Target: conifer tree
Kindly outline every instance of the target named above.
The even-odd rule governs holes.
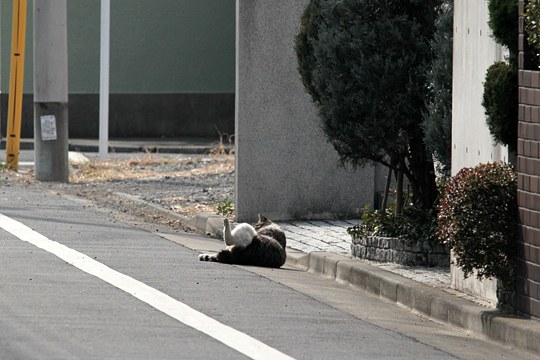
[[[337,151],[343,163],[361,167],[369,162],[378,162],[392,169],[397,174],[406,176],[410,184],[415,205],[422,209],[432,209],[437,196],[432,156],[426,148],[422,126],[422,114],[426,111],[425,100],[427,85],[425,68],[431,63],[433,55],[430,44],[433,37],[440,0],[311,0],[303,14],[300,31],[296,39],[296,48],[299,70],[305,87],[318,109],[326,137]]]

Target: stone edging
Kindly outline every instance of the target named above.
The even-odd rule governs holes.
[[[413,244],[408,244],[402,239],[387,237],[371,236],[363,237],[352,235],[351,251],[352,255],[360,259],[369,260],[380,262],[387,262],[412,266],[449,267],[450,263],[450,258],[449,251],[444,247],[439,245],[432,247],[426,242],[420,242]]]

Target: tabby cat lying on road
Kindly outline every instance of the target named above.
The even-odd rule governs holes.
[[[284,231],[277,225],[259,214],[259,221],[254,227],[246,223],[238,224],[232,231],[229,219],[224,219],[224,240],[227,247],[216,254],[203,254],[199,255],[199,260],[204,261],[210,261],[231,264],[248,265],[278,268],[282,266],[286,260],[286,237]]]

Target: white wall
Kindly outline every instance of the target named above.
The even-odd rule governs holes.
[[[483,84],[487,68],[495,62],[504,59],[503,49],[492,40],[488,23],[487,0],[455,0],[454,28],[453,85],[453,110],[452,151],[452,174],[457,173],[461,168],[474,166],[480,163],[507,160],[507,152],[505,147],[498,145],[493,147],[493,142],[486,124],[484,110],[482,106]]]
[[[482,105],[483,85],[487,68],[495,62],[504,59],[505,53],[501,46],[496,44],[492,38],[488,23],[487,0],[454,0],[454,43],[453,66],[452,169],[453,176],[464,167],[472,167],[480,163],[499,161],[507,161],[508,155],[506,147],[499,145],[495,146],[486,125],[484,110]],[[454,287],[483,297],[496,302],[496,286],[494,281],[485,281],[481,285],[474,277],[464,280],[460,270],[452,266],[451,280]]]

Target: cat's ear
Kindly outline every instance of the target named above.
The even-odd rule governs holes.
[[[258,221],[261,222],[263,221],[261,217],[261,215],[259,212],[258,217]]]
[[[264,216],[259,214],[259,221],[262,222],[267,222],[269,221],[268,218],[267,218]]]

